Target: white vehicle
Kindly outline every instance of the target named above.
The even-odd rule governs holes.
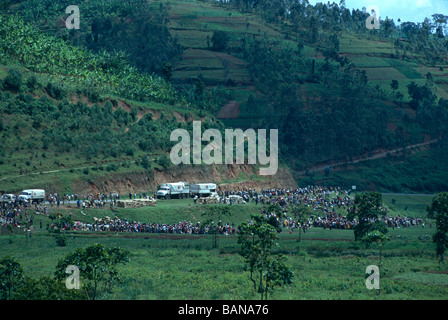
[[[190,187],[190,192],[192,196],[196,195],[199,197],[217,197],[216,184],[210,183],[202,183],[198,184],[191,184]]]
[[[35,202],[40,203],[44,201],[45,199],[45,190],[41,189],[27,189],[29,190],[24,190],[20,193],[18,197],[19,201],[26,201],[31,203]]]
[[[8,201],[14,202],[16,198],[17,197],[13,194],[3,194],[0,198],[0,202],[10,202]]]
[[[162,198],[166,199],[175,198],[188,198],[190,193],[190,188],[188,183],[186,182],[178,182],[176,183],[168,183],[162,184],[156,194],[158,199]]]

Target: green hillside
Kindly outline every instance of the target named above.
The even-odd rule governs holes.
[[[180,300],[162,310],[179,317],[179,305],[206,305],[205,300],[310,300],[447,300],[448,272],[446,267],[448,187],[448,15],[436,14],[419,23],[383,19],[380,29],[369,30],[365,23],[369,13],[345,7],[345,1],[312,5],[306,0],[78,0],[80,29],[68,29],[66,23],[72,15],[66,11],[72,0],[0,0],[0,245],[0,300],[156,300],[153,310],[163,308],[160,300]],[[175,129],[186,129],[193,145],[193,121],[201,121],[201,130],[216,129],[225,138],[226,129],[278,129],[279,165],[275,175],[258,175],[263,163],[258,142],[258,163],[228,164],[172,164],[169,151],[180,141],[171,141]],[[162,183],[177,181],[217,183],[219,198],[151,199]],[[40,203],[3,200],[28,188],[44,189],[48,199]],[[241,303],[233,306],[262,306],[272,316],[281,316],[273,302],[258,304]],[[381,287],[368,287],[372,277],[371,266],[380,270]],[[213,141],[204,134],[201,142],[216,151],[218,133],[212,130]],[[245,132],[249,141],[264,141]],[[210,307],[210,315],[220,314],[218,308]],[[270,142],[265,153],[273,154]],[[251,151],[249,142],[244,155]]]
[[[2,6],[0,66],[2,123],[0,134],[6,147],[2,149],[0,177],[4,191],[21,189],[32,178],[44,179],[46,186],[56,185],[70,190],[74,180],[80,177],[92,180],[103,173],[140,172],[150,175],[154,169],[169,170],[170,132],[176,128],[191,129],[192,119],[205,119],[211,128],[274,128],[279,130],[281,163],[290,169],[298,182],[336,183],[347,187],[356,184],[369,190],[428,192],[446,190],[448,178],[440,156],[445,149],[448,89],[447,80],[447,40],[440,33],[430,34],[424,27],[404,22],[399,25],[386,19],[381,30],[366,30],[364,22],[367,15],[334,4],[309,6],[299,0],[287,13],[263,1],[256,7],[247,2],[185,1],[79,1],[81,29],[65,29],[67,1],[31,0],[13,0]],[[433,142],[405,153],[393,153],[385,161],[352,163],[379,153],[420,144]],[[418,160],[424,157],[426,166],[435,168],[434,176],[411,184],[412,172],[426,173]],[[412,166],[408,173],[400,169],[398,176],[387,173],[400,166]],[[45,174],[62,169],[63,178]],[[328,166],[335,177],[316,169]],[[434,16],[432,29],[439,24]]]

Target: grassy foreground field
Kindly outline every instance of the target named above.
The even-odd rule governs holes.
[[[52,276],[58,261],[76,249],[97,242],[109,247],[117,246],[130,251],[130,263],[120,266],[122,283],[116,285],[113,292],[100,298],[105,299],[157,299],[161,300],[176,299],[259,299],[249,280],[249,273],[244,270],[244,262],[240,254],[236,236],[219,236],[219,248],[213,249],[210,235],[195,235],[99,232],[84,233],[78,232],[68,233],[67,247],[58,247],[53,238],[44,228],[50,219],[41,215],[35,215],[33,236],[28,240],[23,234],[0,235],[1,257],[9,255],[16,257],[28,275],[35,277]],[[298,230],[291,234],[286,230],[279,234],[279,251],[287,256],[287,262],[294,272],[294,282],[290,286],[276,290],[270,299],[446,299],[448,295],[448,269],[439,264],[435,256],[435,245],[430,238],[436,229],[426,224],[424,228],[417,227],[389,230],[390,241],[383,247],[383,259],[380,271],[381,293],[376,290],[368,290],[365,285],[366,266],[379,264],[379,253],[375,245],[366,250],[363,245],[354,241],[353,231],[312,228],[302,236],[302,242],[298,242]],[[59,212],[64,216],[71,212],[75,220],[82,217],[84,221],[92,221],[93,217],[114,216],[145,222],[176,223],[180,221],[203,221],[200,210],[204,205],[193,205],[191,200],[159,201],[156,208],[120,209],[115,212],[104,209],[86,209],[84,217],[77,208],[50,208],[50,214]],[[260,206],[248,204],[231,206],[232,217],[223,221],[238,224],[249,217],[251,212],[258,212]],[[400,208],[407,200],[409,209],[412,203],[423,206],[425,198],[415,196],[395,196],[395,212],[404,215]],[[425,213],[421,211],[414,216],[424,217]],[[426,197],[428,204],[432,197]],[[391,199],[388,195],[385,204]],[[43,229],[38,228],[41,221]]]

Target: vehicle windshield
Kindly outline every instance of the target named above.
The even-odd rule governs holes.
[[[19,195],[30,195],[30,193],[28,192],[23,192]]]
[[[161,187],[160,190],[169,190],[169,188],[167,187]]]

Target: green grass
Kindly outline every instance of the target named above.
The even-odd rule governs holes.
[[[399,84],[397,91],[402,93],[403,95],[403,102],[405,103],[410,101],[411,99],[410,95],[409,95],[407,86],[412,82],[420,86],[422,86],[426,84],[426,80],[424,79],[416,79],[410,80],[412,79],[403,78],[397,79],[399,78],[392,79],[389,75],[389,79],[372,80],[368,81],[373,85],[378,85],[386,91],[391,91],[391,86],[390,88],[391,80],[398,80],[398,84]]]
[[[412,217],[415,216],[420,217],[426,213],[426,209],[431,203],[433,196],[431,195],[400,195],[388,194],[383,196],[383,204],[388,207],[391,214],[396,215],[400,214]]]
[[[377,80],[402,80],[406,79],[406,77],[396,69],[391,67],[379,67],[375,68],[366,68],[362,69],[365,70],[367,76],[370,81]]]
[[[423,78],[423,76],[413,68],[412,68],[410,63],[405,62],[395,59],[387,59],[387,62],[393,67],[402,73],[406,78],[411,79],[419,79]]]
[[[158,200],[156,207],[145,207],[132,209],[130,208],[115,208],[112,212],[107,206],[107,209],[87,209],[83,211],[87,216],[81,215],[81,210],[76,208],[76,205],[70,205],[73,207],[59,211],[65,214],[72,213],[74,219],[78,219],[84,221],[93,222],[93,217],[102,218],[106,216],[112,217],[116,216],[121,219],[126,218],[144,223],[165,223],[169,224],[178,223],[184,221],[188,221],[195,223],[199,221],[203,222],[208,218],[202,215],[205,211],[207,206],[198,203],[194,204],[193,199],[175,199],[171,200]],[[224,222],[239,224],[243,221],[249,219],[251,213],[258,213],[260,209],[260,205],[256,206],[255,204],[250,203],[248,204],[239,204],[232,205],[231,216],[224,218]],[[124,194],[122,199],[127,199]]]
[[[211,237],[207,235],[196,235],[96,232],[67,232],[67,247],[59,247],[44,228],[50,220],[44,215],[35,215],[34,230],[31,240],[19,232],[11,236],[4,232],[0,237],[1,257],[9,255],[16,257],[27,275],[34,277],[52,276],[58,261],[76,249],[97,242],[109,247],[117,246],[131,251],[129,264],[119,266],[122,282],[116,285],[113,293],[102,296],[101,299],[163,300],[230,299],[244,300],[259,299],[252,287],[248,272],[244,270],[244,261],[240,255],[236,236],[219,236],[219,247],[213,250]],[[279,234],[279,252],[286,255],[287,263],[294,272],[294,282],[286,287],[276,290],[270,299],[288,299],[292,300],[311,299],[323,300],[334,299],[445,299],[448,293],[447,267],[439,265],[435,255],[435,245],[430,239],[435,230],[426,224],[425,228],[419,227],[389,229],[390,241],[384,245],[382,264],[380,268],[381,292],[365,288],[366,266],[379,264],[379,251],[374,245],[367,249],[362,244],[354,241],[353,231],[347,230],[312,228],[302,235],[299,243],[297,229],[291,234],[286,230]],[[157,206],[134,209],[119,209],[113,212],[106,209],[87,209],[84,216],[75,208],[50,207],[50,213],[72,214],[75,220],[93,221],[93,217],[116,216],[130,220],[165,223],[176,223],[180,221],[204,221],[201,212],[206,205],[193,205],[192,199],[180,200],[159,200]],[[415,214],[420,216],[424,214],[423,207],[432,197],[414,195],[385,195],[382,201],[391,208],[391,198],[395,199],[394,211],[401,215]],[[248,218],[251,212],[257,212],[261,207],[250,204],[230,206],[231,217],[222,221],[239,223]],[[38,228],[41,221],[44,229]]]
[[[253,291],[248,273],[244,271],[244,262],[239,254],[239,247],[235,236],[219,236],[219,247],[213,250],[210,236],[195,236],[187,238],[181,235],[147,234],[113,234],[109,233],[69,234],[67,247],[57,247],[53,238],[44,231],[36,232],[30,240],[21,235],[0,235],[1,256],[12,255],[16,257],[28,275],[35,277],[52,276],[58,261],[77,248],[84,247],[93,242],[98,242],[110,247],[117,246],[130,251],[130,263],[119,267],[123,282],[116,285],[112,294],[104,295],[101,299],[176,299],[183,300],[206,299],[258,299],[258,295]],[[441,268],[434,256],[434,246],[432,242],[419,240],[418,235],[431,234],[432,230],[417,227],[390,231],[392,240],[385,245],[383,252],[383,262],[380,270],[382,294],[365,288],[366,266],[378,263],[378,250],[374,247],[367,249],[353,241],[353,232],[349,230],[332,230],[314,229],[302,235],[302,242],[297,242],[297,230],[291,235],[285,232],[280,234],[279,250],[287,256],[287,263],[294,272],[294,283],[275,291],[271,299],[289,299],[293,300],[312,299],[445,299],[448,293],[447,275],[433,272],[446,272],[446,268]]]
[[[340,43],[340,53],[361,54],[370,54],[368,55],[377,54],[391,54],[391,46],[390,42],[387,42],[383,40],[372,40],[360,39],[352,35],[345,34],[339,38]]]
[[[349,57],[349,61],[350,60],[359,68],[363,68],[384,67],[389,67],[390,65],[383,58],[358,55],[360,56],[357,56]]]

